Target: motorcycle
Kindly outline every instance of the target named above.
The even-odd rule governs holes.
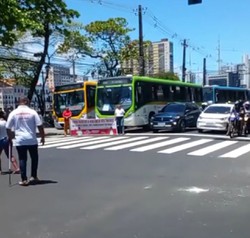
[[[249,129],[250,120],[250,116],[247,112],[244,116],[243,123],[243,133],[246,137],[248,135],[249,131],[250,127]]]
[[[238,114],[231,114],[229,118],[229,122],[227,135],[229,135],[231,139],[232,138],[237,134],[239,137],[242,133],[242,126],[241,128],[242,121],[241,123],[242,119]]]

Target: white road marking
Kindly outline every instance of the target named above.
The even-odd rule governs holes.
[[[58,149],[66,149],[80,147],[87,145],[91,145],[98,144],[105,142],[120,140],[123,140],[128,137],[115,137],[107,139],[103,139],[103,137],[100,138],[96,138],[96,140],[90,141],[91,139],[86,142],[82,143],[80,143],[73,145],[69,145],[58,147]]]
[[[237,149],[231,151],[227,153],[220,156],[218,157],[225,158],[236,158],[244,154],[245,154],[250,151],[250,145],[248,144],[243,146],[242,146]]]
[[[147,137],[135,137],[137,138],[133,137],[135,138],[131,138],[120,141],[118,141],[107,143],[102,144],[98,145],[94,145],[86,147],[80,148],[81,149],[85,149],[90,150],[94,149],[107,147],[113,145],[121,144],[129,142],[136,141],[142,139],[149,138]]]
[[[170,140],[168,140],[154,144],[141,147],[129,150],[131,151],[142,152],[158,148],[165,146],[174,144],[180,142],[185,141],[191,139],[189,138],[179,137],[181,138],[177,138]],[[165,137],[166,139],[169,137]]]
[[[146,140],[140,141],[135,142],[121,145],[107,148],[104,150],[118,150],[131,147],[143,144],[147,144],[148,143],[157,141],[165,139],[165,137],[160,137],[156,138],[151,138]]]
[[[67,142],[65,141],[53,144],[45,145],[38,148],[49,148],[56,147],[64,145],[70,145],[78,143],[78,144],[83,141],[92,141],[99,140],[103,139],[103,137],[99,138],[84,138],[86,137],[76,140]],[[105,137],[108,138],[110,137]]]
[[[225,141],[215,144],[212,145],[201,149],[199,150],[198,150],[188,153],[188,155],[199,156],[201,156],[206,155],[210,153],[221,149],[234,144],[238,142],[236,141]]]
[[[86,137],[77,137],[71,138],[73,137],[68,138],[64,137],[66,138],[57,139],[59,138],[56,139],[47,141],[46,137],[45,140],[45,145],[53,144],[63,142],[73,141],[77,141],[87,138],[92,138],[94,137],[89,137],[90,136]],[[38,142],[40,142],[40,140],[38,137]]]
[[[199,139],[201,140],[194,141],[184,144],[177,146],[164,150],[157,152],[159,153],[163,153],[170,154],[180,151],[193,147],[197,146],[198,145],[204,144],[213,141],[210,139]]]

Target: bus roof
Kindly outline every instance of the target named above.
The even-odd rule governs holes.
[[[177,80],[164,79],[158,78],[149,77],[141,76],[133,76],[134,80],[140,81],[153,82],[165,83],[170,85],[183,86],[200,87],[202,87],[202,85],[192,83],[184,82]]]
[[[54,92],[65,90],[70,90],[79,89],[84,87],[84,85],[97,85],[97,82],[95,81],[83,81],[85,82],[80,82],[68,84],[60,85],[61,86],[56,86]]]
[[[249,90],[247,88],[237,87],[222,86],[216,85],[205,85],[204,88],[211,88],[215,89],[230,90],[234,90],[245,91]]]
[[[202,87],[202,85],[192,83],[188,83],[180,81],[174,80],[162,79],[150,77],[140,76],[119,76],[117,77],[103,78],[99,80],[99,85],[122,84],[128,84],[133,82],[131,81],[140,81],[162,83],[170,85],[183,86],[198,87]]]

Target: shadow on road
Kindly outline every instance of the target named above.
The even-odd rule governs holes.
[[[40,181],[29,182],[29,185],[40,185],[51,184],[55,184],[59,182],[52,180],[38,180]]]

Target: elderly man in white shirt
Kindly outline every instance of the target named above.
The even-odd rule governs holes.
[[[41,143],[44,144],[45,140],[45,135],[42,123],[39,116],[35,110],[29,108],[29,98],[21,98],[19,102],[19,106],[14,110],[10,113],[6,124],[7,132],[9,139],[11,140],[15,138],[15,143],[18,154],[20,166],[21,176],[22,180],[18,183],[23,186],[27,186],[31,182],[37,182],[38,180],[37,174],[38,166],[38,145],[36,133],[36,128],[38,128],[41,138]],[[28,150],[30,155],[31,161],[31,177],[28,182],[26,171],[27,163],[27,154]],[[14,129],[14,133],[12,132],[12,128]]]

